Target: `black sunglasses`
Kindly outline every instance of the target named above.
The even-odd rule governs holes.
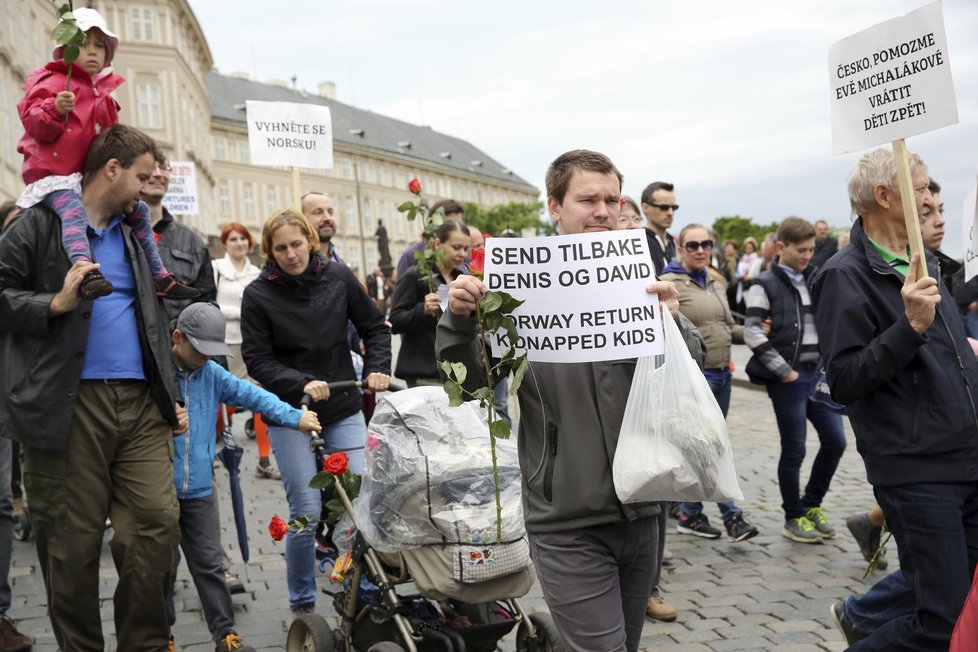
[[[705,251],[709,251],[713,249],[714,245],[713,241],[708,239],[700,242],[692,241],[684,243],[684,248],[689,252],[695,252],[701,248]]]
[[[663,211],[667,211],[671,209],[676,212],[679,208],[679,204],[661,204],[651,203],[647,205],[649,205],[659,209]]]

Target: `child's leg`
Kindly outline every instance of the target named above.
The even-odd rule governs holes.
[[[234,613],[232,601],[225,580],[219,529],[214,528],[215,516],[215,498],[213,494],[204,498],[180,501],[181,547],[197,591],[212,638],[217,641],[234,628]]]
[[[57,190],[45,196],[42,203],[56,212],[62,221],[62,241],[63,247],[72,264],[80,261],[93,262],[87,232],[87,228],[89,224],[87,214],[79,196],[71,190]]]
[[[159,255],[152,227],[148,206],[144,202],[138,201],[133,211],[126,216],[125,221],[132,229],[146,257],[151,272],[154,279],[164,278],[172,275],[165,268]]]

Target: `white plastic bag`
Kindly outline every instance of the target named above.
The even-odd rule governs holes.
[[[712,502],[742,499],[724,417],[703,374],[691,357],[677,325],[668,311],[663,311],[664,355],[638,359],[624,415],[613,465],[613,476],[617,495],[623,503],[650,501],[705,501]]]

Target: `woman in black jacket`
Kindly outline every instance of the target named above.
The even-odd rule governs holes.
[[[432,269],[434,292],[428,279],[422,275],[417,266],[412,267],[397,280],[389,318],[392,326],[392,333],[401,334],[401,344],[395,372],[396,376],[404,380],[409,387],[428,384],[441,384],[434,352],[435,336],[438,320],[447,302],[447,284],[464,272],[464,265],[469,253],[471,239],[466,225],[456,221],[442,223],[437,231],[434,243],[438,261]]]
[[[362,473],[366,432],[360,393],[354,389],[330,394],[328,383],[356,379],[347,334],[347,321],[351,321],[365,344],[364,376],[370,389],[386,390],[390,381],[390,336],[382,316],[353,274],[344,264],[326,259],[320,253],[317,232],[300,212],[287,208],[274,214],[263,227],[262,244],[267,262],[260,276],[245,289],[241,306],[242,353],[250,375],[266,389],[296,407],[305,393],[313,398],[312,407],[324,427],[323,436],[330,448],[347,451],[351,471]],[[269,424],[268,433],[284,484],[292,519],[303,515],[315,520],[321,513],[321,493],[307,485],[317,471],[308,436],[297,430]],[[317,595],[314,531],[307,528],[290,532],[285,543],[290,607],[295,613],[312,613]]]

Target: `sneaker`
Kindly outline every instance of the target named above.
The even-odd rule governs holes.
[[[170,300],[193,299],[200,297],[200,292],[195,288],[183,284],[177,281],[171,273],[169,276],[156,279],[153,281],[157,296]]]
[[[176,652],[175,640],[171,629],[168,638],[168,645],[167,652]]]
[[[230,630],[218,641],[215,648],[216,652],[228,652],[238,650],[245,652],[255,652],[255,648],[244,645],[242,637],[232,630]]]
[[[675,608],[665,601],[662,597],[655,596],[649,598],[647,604],[646,614],[649,619],[671,622],[677,619],[677,612]]]
[[[256,466],[256,477],[264,479],[281,480],[281,473],[270,464],[264,466],[260,464]]]
[[[846,525],[859,547],[860,551],[867,562],[871,562],[879,549],[881,540],[882,528],[874,526],[865,512],[846,518]],[[876,560],[876,567],[881,570],[886,570],[889,565],[882,551]]]
[[[230,594],[234,595],[237,594],[242,594],[246,592],[246,590],[243,584],[237,576],[229,570],[225,570],[225,582]]]
[[[785,524],[782,533],[784,537],[796,542],[812,544],[818,543],[822,543],[823,537],[818,534],[814,524],[807,517],[800,517],[789,520]]]
[[[100,271],[96,270],[88,273],[84,276],[79,290],[81,298],[85,300],[92,300],[112,293],[113,289],[113,285],[104,276]]]
[[[830,605],[830,615],[833,621],[846,641],[847,645],[852,645],[865,638],[857,631],[846,613],[844,602],[840,600],[835,602]]]
[[[330,559],[336,559],[338,556],[338,550],[326,536],[317,535],[315,538],[315,553],[318,560],[329,558]]]
[[[8,618],[4,616],[0,618],[0,652],[24,652],[30,650],[34,641],[32,638],[21,633],[17,630],[13,622]]]
[[[758,529],[754,526],[744,517],[743,513],[733,513],[730,518],[724,521],[729,538],[736,542],[746,541],[758,535],[759,533]]]
[[[671,567],[673,564],[673,556],[671,552],[667,549],[663,549],[662,562],[663,567]]]
[[[291,613],[293,617],[296,617],[304,615],[315,614],[315,605],[312,603],[307,603],[305,604],[301,604],[296,606],[291,609]]]
[[[835,529],[830,525],[826,514],[823,508],[819,507],[815,507],[807,510],[805,515],[813,524],[818,535],[824,538],[833,538],[836,533]]]
[[[708,518],[702,512],[692,516],[680,514],[679,521],[677,525],[677,532],[684,534],[689,534],[709,539],[714,539],[719,538],[722,534],[720,530],[710,525]]]

